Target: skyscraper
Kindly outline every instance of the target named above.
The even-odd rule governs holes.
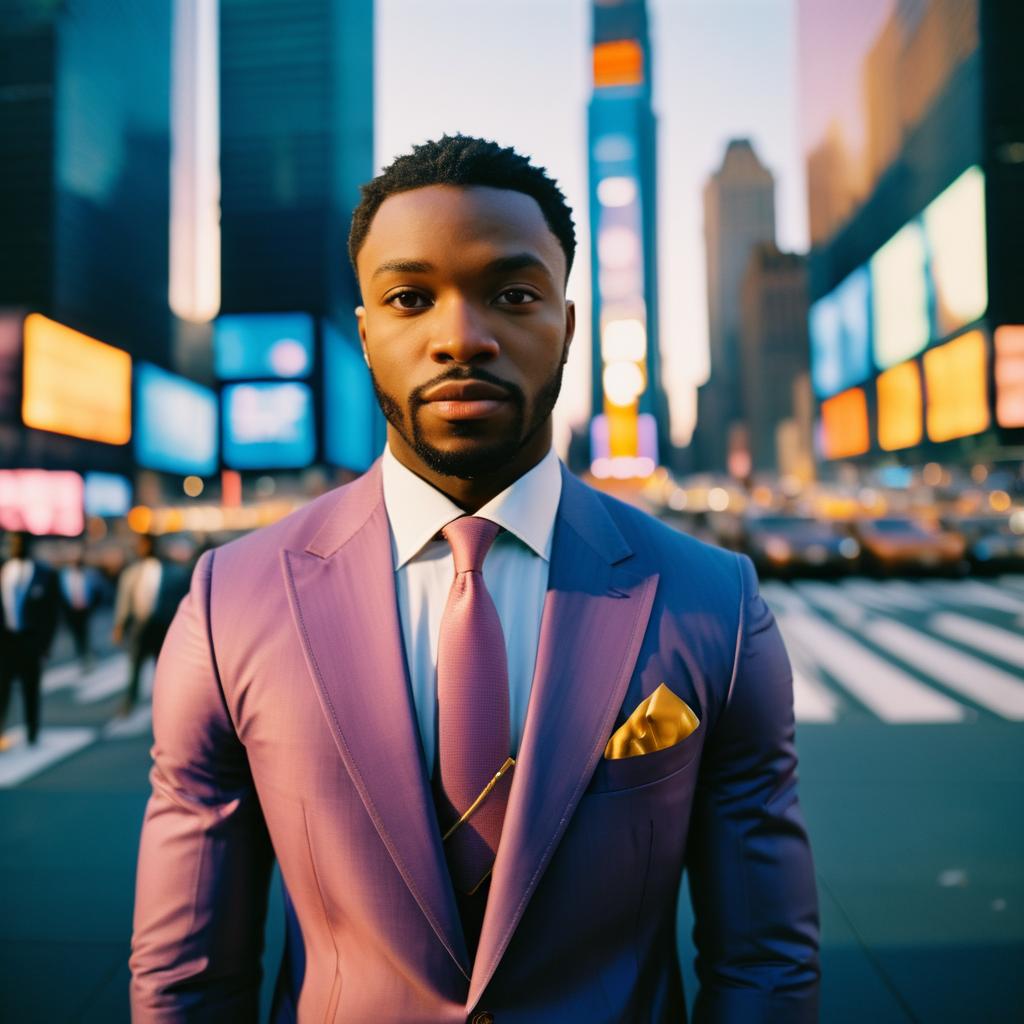
[[[591,226],[593,357],[591,440],[591,470],[598,476],[636,477],[648,475],[670,450],[668,408],[660,378],[657,281],[657,248],[656,123],[651,104],[651,52],[645,0],[603,0],[593,4],[593,92],[588,116]]]
[[[730,432],[736,437],[736,426],[744,421],[740,366],[740,303],[742,278],[753,248],[760,243],[775,243],[774,177],[760,161],[749,139],[730,140],[721,166],[708,181],[704,193],[704,216],[710,360],[710,378],[698,391],[698,419],[694,438],[696,466],[706,470],[724,470],[727,464]]]
[[[806,258],[799,254],[782,252],[772,243],[763,243],[752,249],[742,282],[740,309],[740,386],[743,412],[749,438],[749,449],[753,470],[778,470],[776,435],[779,425],[794,416],[792,382],[808,370]]]
[[[348,325],[356,302],[355,282],[347,267],[346,242],[351,211],[359,200],[358,185],[373,174],[373,9],[371,0],[220,0],[220,130],[222,273],[221,309],[226,312],[301,310],[318,316],[337,315]]]

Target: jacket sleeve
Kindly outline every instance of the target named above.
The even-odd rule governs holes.
[[[213,651],[209,615],[214,550],[208,552],[197,563],[189,592],[177,611],[158,661],[153,693],[152,792],[145,811],[140,844],[130,962],[132,1021],[137,1024],[257,1021],[261,960],[272,851],[242,744],[236,735],[225,704]]]
[[[687,856],[687,870],[695,923],[696,971],[700,983],[693,1014],[694,1024],[811,1024],[818,1020],[819,960],[819,918],[813,859],[798,796],[791,667],[775,619],[758,591],[755,569],[747,556],[738,555],[742,596],[732,680],[723,707],[707,742],[696,791]]]

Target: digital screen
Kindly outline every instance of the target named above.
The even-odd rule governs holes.
[[[866,398],[864,390],[860,388],[853,388],[825,400],[821,405],[821,448],[826,459],[844,458],[862,454],[868,451],[870,444]]]
[[[120,475],[102,472],[87,472],[84,481],[84,507],[86,516],[113,517],[126,515],[132,504],[132,486],[128,478]]]
[[[358,471],[366,470],[382,450],[384,432],[382,415],[377,405],[368,369],[357,341],[348,342],[331,324],[324,324],[324,396],[325,457],[330,464]]]
[[[1024,325],[1004,325],[997,328],[994,335],[995,355],[996,419],[1001,426],[1009,428],[1024,427]]]
[[[67,471],[52,471],[40,469],[0,470],[0,528],[10,531],[26,531],[35,535],[79,536],[84,528],[83,503],[83,479],[78,473]]]
[[[272,377],[277,378],[296,378],[308,376],[313,368],[314,338],[314,323],[312,317],[304,313],[256,313],[219,316],[214,325],[214,351],[216,376],[224,380],[233,380]]]
[[[928,247],[932,286],[934,294],[935,324],[934,338],[940,339],[983,316],[988,306],[985,213],[985,185],[983,172],[976,166],[966,171],[928,205],[923,214],[924,229]]]
[[[136,369],[136,428],[135,451],[138,463],[147,468],[183,475],[211,476],[218,470],[217,398],[211,389],[147,363],[140,363]]]
[[[315,452],[312,394],[305,384],[289,382],[260,382],[228,385],[222,392],[224,436],[224,462],[234,469],[277,469],[306,467],[314,460]]]
[[[923,404],[920,371],[916,360],[898,365],[880,374],[876,381],[878,404],[878,445],[885,451],[901,450],[921,442],[923,431]]]
[[[822,399],[867,379],[872,371],[870,359],[870,275],[867,267],[861,267],[852,273],[833,291],[811,306],[809,317],[812,375],[815,393]]]
[[[22,416],[26,426],[110,444],[125,444],[131,439],[131,358],[127,352],[106,344],[33,312],[24,321],[24,354]]]
[[[987,386],[987,358],[985,337],[980,330],[973,330],[952,341],[926,352],[923,357],[925,384],[927,396],[926,423],[928,438],[937,442],[974,435],[987,428],[990,421]]]
[[[874,361],[879,369],[885,369],[917,354],[928,344],[931,334],[929,311],[925,237],[920,223],[916,219],[907,224],[876,252],[870,262]]]

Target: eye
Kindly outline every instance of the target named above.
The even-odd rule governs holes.
[[[404,290],[390,296],[385,303],[396,308],[407,309],[419,309],[427,307],[428,301],[425,296],[418,292],[410,290]]]
[[[510,288],[503,291],[499,296],[499,300],[503,298],[507,301],[499,303],[510,305],[519,306],[529,304],[538,301],[539,297],[532,292],[521,288]]]

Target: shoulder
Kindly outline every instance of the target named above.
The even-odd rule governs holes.
[[[695,589],[729,592],[737,602],[744,591],[750,584],[752,569],[748,572],[745,557],[699,540],[668,525],[647,512],[580,482],[601,504],[638,559],[651,565],[654,570],[671,578],[688,580]]]
[[[279,572],[282,551],[302,551],[315,539],[325,525],[339,520],[348,521],[365,515],[364,502],[349,501],[357,491],[366,489],[365,477],[340,486],[318,497],[272,524],[257,529],[213,549],[205,557],[215,579],[249,579],[260,576],[268,571]]]

